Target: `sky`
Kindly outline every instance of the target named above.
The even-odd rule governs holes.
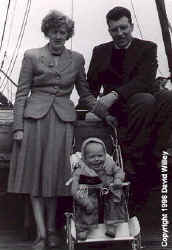
[[[134,25],[134,29],[133,36],[156,42],[158,45],[158,60],[159,66],[157,75],[168,76],[169,72],[159,23],[158,16],[156,9],[155,0],[132,0],[134,1],[126,0],[56,0],[32,0],[29,14],[25,31],[21,45],[17,55],[17,59],[13,70],[10,76],[16,84],[17,83],[24,51],[28,49],[43,46],[48,42],[41,32],[41,22],[44,16],[52,9],[57,9],[75,20],[75,33],[73,38],[66,43],[66,47],[78,51],[84,55],[86,62],[85,67],[87,72],[92,52],[93,47],[97,45],[112,40],[108,32],[105,17],[107,12],[112,8],[119,5],[129,8],[132,14]],[[3,43],[2,42],[2,35],[6,12],[8,4],[8,0],[0,0],[1,17],[0,22],[0,37],[2,45],[0,51],[0,66],[2,66],[5,52],[6,54],[2,69],[7,72],[8,67],[16,46],[24,15],[24,13],[28,0],[11,0],[11,4],[9,9],[9,13]],[[16,88],[11,86],[11,82],[4,80],[4,76],[0,73],[0,91],[3,91],[6,96],[14,102]],[[172,24],[172,0],[165,0],[166,8],[169,20]],[[72,95],[72,99],[76,104],[78,96],[75,90]],[[132,1],[137,18],[136,20],[133,10]],[[140,35],[139,27],[142,33]]]

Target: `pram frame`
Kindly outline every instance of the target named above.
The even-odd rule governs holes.
[[[79,241],[76,236],[75,225],[75,207],[74,209],[74,213],[65,212],[66,220],[66,242],[68,249],[69,250],[74,250],[76,245],[80,245],[84,244],[84,245],[88,244],[97,243],[103,243],[108,242],[108,244],[114,243],[116,241],[128,241],[132,250],[138,250],[142,248],[141,243],[141,235],[139,222],[137,218],[138,217],[129,218],[128,208],[127,204],[129,195],[129,191],[130,183],[123,183],[125,194],[126,199],[125,200],[125,205],[127,213],[127,221],[129,229],[129,231],[133,231],[130,236],[126,237],[118,237],[112,238],[108,237],[107,236],[105,240],[101,238],[93,239],[88,238],[87,240],[83,241]],[[117,129],[113,127],[113,136],[111,136],[113,144],[114,151],[113,154],[113,158],[115,155],[115,160],[118,166],[122,168],[123,169],[124,168],[121,150],[118,140]],[[102,229],[104,224],[98,224],[98,227],[100,227],[100,231]]]

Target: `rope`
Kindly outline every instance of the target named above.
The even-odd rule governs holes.
[[[9,72],[9,69],[10,71],[10,72],[10,76],[12,72],[18,56],[19,47],[20,48],[24,33],[27,22],[28,16],[30,9],[31,4],[31,0],[28,1],[30,2],[27,2],[27,5],[25,11],[23,20],[22,24],[18,38],[15,49],[14,50],[12,57],[10,61],[10,63],[7,70],[6,75],[4,78],[2,83],[0,87],[1,88],[3,88],[2,92],[3,92],[7,84],[8,83],[4,84],[4,82],[6,79],[7,78],[7,82],[8,80],[7,76]],[[12,68],[11,66],[12,64]],[[12,69],[10,70],[10,68]]]
[[[7,57],[7,53],[9,45],[10,39],[11,39],[12,29],[14,21],[14,15],[16,7],[17,0],[15,1],[14,2],[13,13],[10,24],[9,32],[8,41],[7,39],[7,44],[4,54],[1,65],[1,70],[3,68],[5,61],[5,60]]]
[[[131,0],[131,4],[133,11],[136,22],[140,35],[141,38],[144,39],[143,36],[143,34],[141,30],[141,27],[138,20],[134,6],[133,1],[134,0]],[[159,68],[157,69],[161,76],[163,75],[160,69]]]
[[[143,40],[143,36],[140,25],[138,20],[134,6],[133,1],[131,0],[131,4],[133,11],[136,22],[140,35]]]
[[[0,51],[1,51],[4,38],[6,27],[8,16],[10,4],[11,0],[9,0],[8,4],[7,9],[5,20],[3,31],[1,41],[0,47]]]
[[[26,15],[26,17],[23,24],[23,29],[21,35],[21,36],[18,47],[14,61],[10,72],[9,76],[11,76],[11,74],[14,68],[16,61],[18,57],[18,53],[19,49],[20,49],[24,34],[27,23],[27,21],[30,9],[31,4],[31,0],[29,2],[29,3]]]
[[[71,3],[71,18],[73,21],[74,15],[74,1],[72,0]],[[71,36],[71,44],[70,45],[72,51],[73,45],[73,39]]]

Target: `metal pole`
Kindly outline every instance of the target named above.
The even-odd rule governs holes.
[[[167,56],[168,64],[170,74],[171,82],[172,80],[172,49],[170,33],[169,28],[169,22],[167,16],[165,5],[165,4],[164,0],[155,0],[158,13],[160,23],[161,27],[162,35],[165,48],[166,56]]]

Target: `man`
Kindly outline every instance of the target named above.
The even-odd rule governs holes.
[[[113,125],[116,116],[118,120],[119,137],[122,149],[125,169],[129,180],[131,180],[133,189],[133,199],[137,204],[141,204],[147,198],[147,189],[155,181],[156,163],[160,160],[162,150],[166,148],[168,137],[171,132],[172,118],[172,93],[165,90],[160,91],[158,86],[154,84],[158,65],[157,62],[157,46],[155,43],[138,39],[132,36],[133,26],[130,10],[122,7],[114,7],[106,16],[108,29],[113,41],[97,46],[94,49],[88,72],[88,80],[91,92],[96,98],[99,94],[101,87],[103,87],[103,96],[99,100],[93,111],[97,115],[106,120],[108,124]]]

